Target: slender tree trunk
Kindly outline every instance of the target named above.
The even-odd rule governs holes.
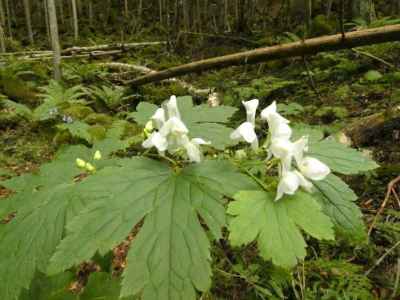
[[[305,36],[307,36],[310,34],[311,30],[312,12],[312,0],[304,0],[305,21],[306,31]]]
[[[92,0],[89,0],[88,5],[88,10],[89,20],[89,24],[92,29],[93,25],[93,4]]]
[[[0,53],[5,53],[6,51],[5,40],[5,36],[2,24],[0,24]]]
[[[24,0],[23,2],[24,6],[25,16],[27,29],[28,31],[28,35],[30,43],[30,44],[34,44],[34,40],[32,26],[31,18],[30,1],[28,0]]]
[[[129,16],[129,11],[128,0],[124,0],[124,15],[127,20]]]
[[[54,79],[58,81],[61,80],[61,66],[60,68],[61,60],[61,50],[59,42],[59,35],[58,30],[57,15],[56,8],[54,0],[47,0],[48,11],[49,21],[51,36],[51,40],[52,48],[54,53],[53,60]]]
[[[45,20],[46,32],[48,39],[48,40],[51,46],[51,41],[50,32],[49,23],[48,6],[47,0],[43,0],[43,5],[45,16]]]
[[[59,19],[61,24],[64,25],[65,23],[64,15],[64,11],[63,0],[59,0],[55,3],[58,3],[59,8],[59,12],[60,12],[59,16],[58,20]]]
[[[77,9],[76,0],[71,0],[72,4],[73,23],[74,31],[74,39],[75,43],[78,42],[79,36],[78,18],[78,14]]]
[[[8,34],[11,39],[13,38],[12,27],[12,18],[10,8],[9,0],[5,0],[6,9],[7,19]]]
[[[3,31],[4,30],[6,22],[5,13],[5,12],[2,0],[0,0],[0,22],[3,27]]]

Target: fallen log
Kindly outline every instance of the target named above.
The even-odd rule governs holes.
[[[151,73],[137,78],[127,83],[133,86],[137,86],[159,81],[192,73],[208,70],[240,65],[251,64],[270,60],[315,54],[320,52],[333,51],[380,43],[395,41],[400,41],[400,25],[391,25],[382,27],[346,33],[344,37],[341,34],[319,37],[291,43],[247,51],[218,57],[203,60],[174,67],[154,73]]]
[[[62,60],[86,58],[94,58],[106,56],[110,56],[123,53],[123,50],[111,50],[109,51],[94,51],[87,53],[77,54],[65,55],[61,56]],[[41,55],[36,55],[32,56],[26,56],[18,57],[18,60],[22,60],[31,62],[44,61],[50,60],[54,57],[53,56]]]
[[[159,45],[163,45],[167,43],[163,41],[157,42],[148,42],[128,43],[124,43],[108,44],[91,46],[83,47],[73,47],[67,48],[61,51],[61,54],[66,56],[71,55],[84,53],[86,54],[101,51],[108,51],[117,50],[122,51],[141,47]],[[1,53],[0,57],[16,56],[20,59],[36,58],[41,57],[53,57],[53,52],[48,50],[41,51],[25,51],[15,52]]]
[[[359,119],[348,125],[344,131],[344,134],[350,138],[353,145],[358,147],[373,146],[382,142],[382,140],[388,141],[392,139],[395,144],[400,138],[400,106],[387,108],[386,111],[373,114]]]
[[[214,107],[220,105],[220,98],[219,94],[215,92],[210,88],[204,89],[200,89],[195,87],[191,84],[179,79],[174,78],[170,78],[165,81],[176,83],[186,89],[189,93],[200,96],[207,97],[207,102],[210,106]],[[114,62],[112,63],[101,63],[97,65],[104,67],[115,70],[134,71],[144,74],[150,74],[158,72],[145,66]]]

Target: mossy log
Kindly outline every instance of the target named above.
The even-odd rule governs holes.
[[[345,35],[339,34],[320,37],[305,40],[292,43],[263,48],[217,57],[198,61],[174,67],[154,73],[151,73],[137,78],[129,82],[130,85],[137,86],[198,72],[214,69],[218,69],[226,67],[249,64],[268,61],[277,59],[316,54],[320,52],[334,51],[375,44],[400,40],[400,25],[392,25],[369,29],[351,32]]]
[[[393,133],[400,131],[400,107],[395,107],[387,110],[387,111],[378,113],[365,117],[359,119],[346,128],[345,133],[352,141],[355,146],[370,146],[378,143],[384,139],[391,138],[395,138]]]

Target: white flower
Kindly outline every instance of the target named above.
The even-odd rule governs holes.
[[[310,157],[305,157],[299,162],[298,163],[298,167],[301,173],[306,177],[312,180],[319,181],[319,180],[323,180],[330,172],[330,171],[329,167],[316,158]]]
[[[186,135],[184,139],[185,140],[183,146],[184,147],[191,162],[195,162],[199,163],[201,161],[202,155],[201,151],[200,150],[200,145],[207,145],[211,143],[206,141],[200,138],[194,138],[190,140]]]
[[[304,177],[303,174],[296,170],[292,171],[297,175],[299,180],[300,186],[306,190],[307,192],[311,192],[313,187],[313,184]]]
[[[261,111],[261,119],[266,120],[266,121],[270,122],[271,117],[276,116],[274,117],[278,117],[278,119],[280,122],[281,123],[286,123],[286,124],[290,123],[290,121],[281,116],[277,111],[277,107],[276,102],[275,100],[274,102]]]
[[[282,198],[284,194],[293,195],[295,194],[299,187],[303,187],[306,191],[311,192],[313,186],[312,183],[307,180],[301,173],[296,170],[293,171],[284,171],[280,180],[279,185],[278,183],[277,194],[275,200],[276,201]]]
[[[187,134],[189,132],[186,126],[179,118],[175,117],[170,117],[167,122],[164,123],[160,130],[160,134],[166,137],[170,134],[179,135]]]
[[[282,117],[278,114],[277,113],[275,114],[271,114],[268,119],[269,130],[271,135],[271,138],[279,138],[290,139],[290,138],[292,134],[292,130],[286,121],[288,121]]]
[[[298,176],[295,172],[291,171],[289,171],[283,173],[277,188],[277,194],[275,200],[276,201],[282,198],[284,194],[292,195],[296,192],[300,185],[300,180]]]
[[[258,147],[258,140],[257,136],[255,132],[255,129],[252,123],[248,122],[244,122],[235,130],[231,133],[230,138],[234,140],[243,140],[247,142],[248,143],[250,143],[253,149],[257,149]]]
[[[179,111],[177,104],[177,99],[175,95],[171,96],[169,101],[166,104],[167,111],[168,115],[168,118],[177,117],[175,118],[181,119]]]
[[[293,153],[294,148],[294,144],[287,139],[283,138],[274,138],[271,140],[271,144],[269,150],[272,155],[276,158],[279,158],[282,162],[284,166],[284,168],[288,170],[290,169]]]
[[[246,101],[242,101],[242,103],[244,106],[246,110],[246,116],[247,122],[253,123],[252,124],[254,127],[255,125],[255,121],[256,111],[259,104],[259,100],[257,99],[252,99],[254,100]]]
[[[168,145],[167,138],[158,132],[153,132],[142,144],[143,147],[147,149],[149,148],[156,147],[159,152],[163,152],[167,149]]]
[[[152,122],[154,127],[158,130],[164,125],[165,121],[165,113],[164,109],[160,108],[158,108],[151,118]]]

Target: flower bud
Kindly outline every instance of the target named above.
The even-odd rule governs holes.
[[[245,150],[241,149],[236,151],[235,152],[235,158],[239,160],[243,160],[247,158],[247,154]]]
[[[85,169],[89,172],[93,172],[97,169],[90,163],[86,163],[85,165]]]
[[[80,168],[85,168],[86,164],[87,163],[83,160],[79,158],[77,158],[76,161],[76,165]]]
[[[98,150],[97,150],[94,155],[94,160],[101,160],[102,158],[101,152]]]

